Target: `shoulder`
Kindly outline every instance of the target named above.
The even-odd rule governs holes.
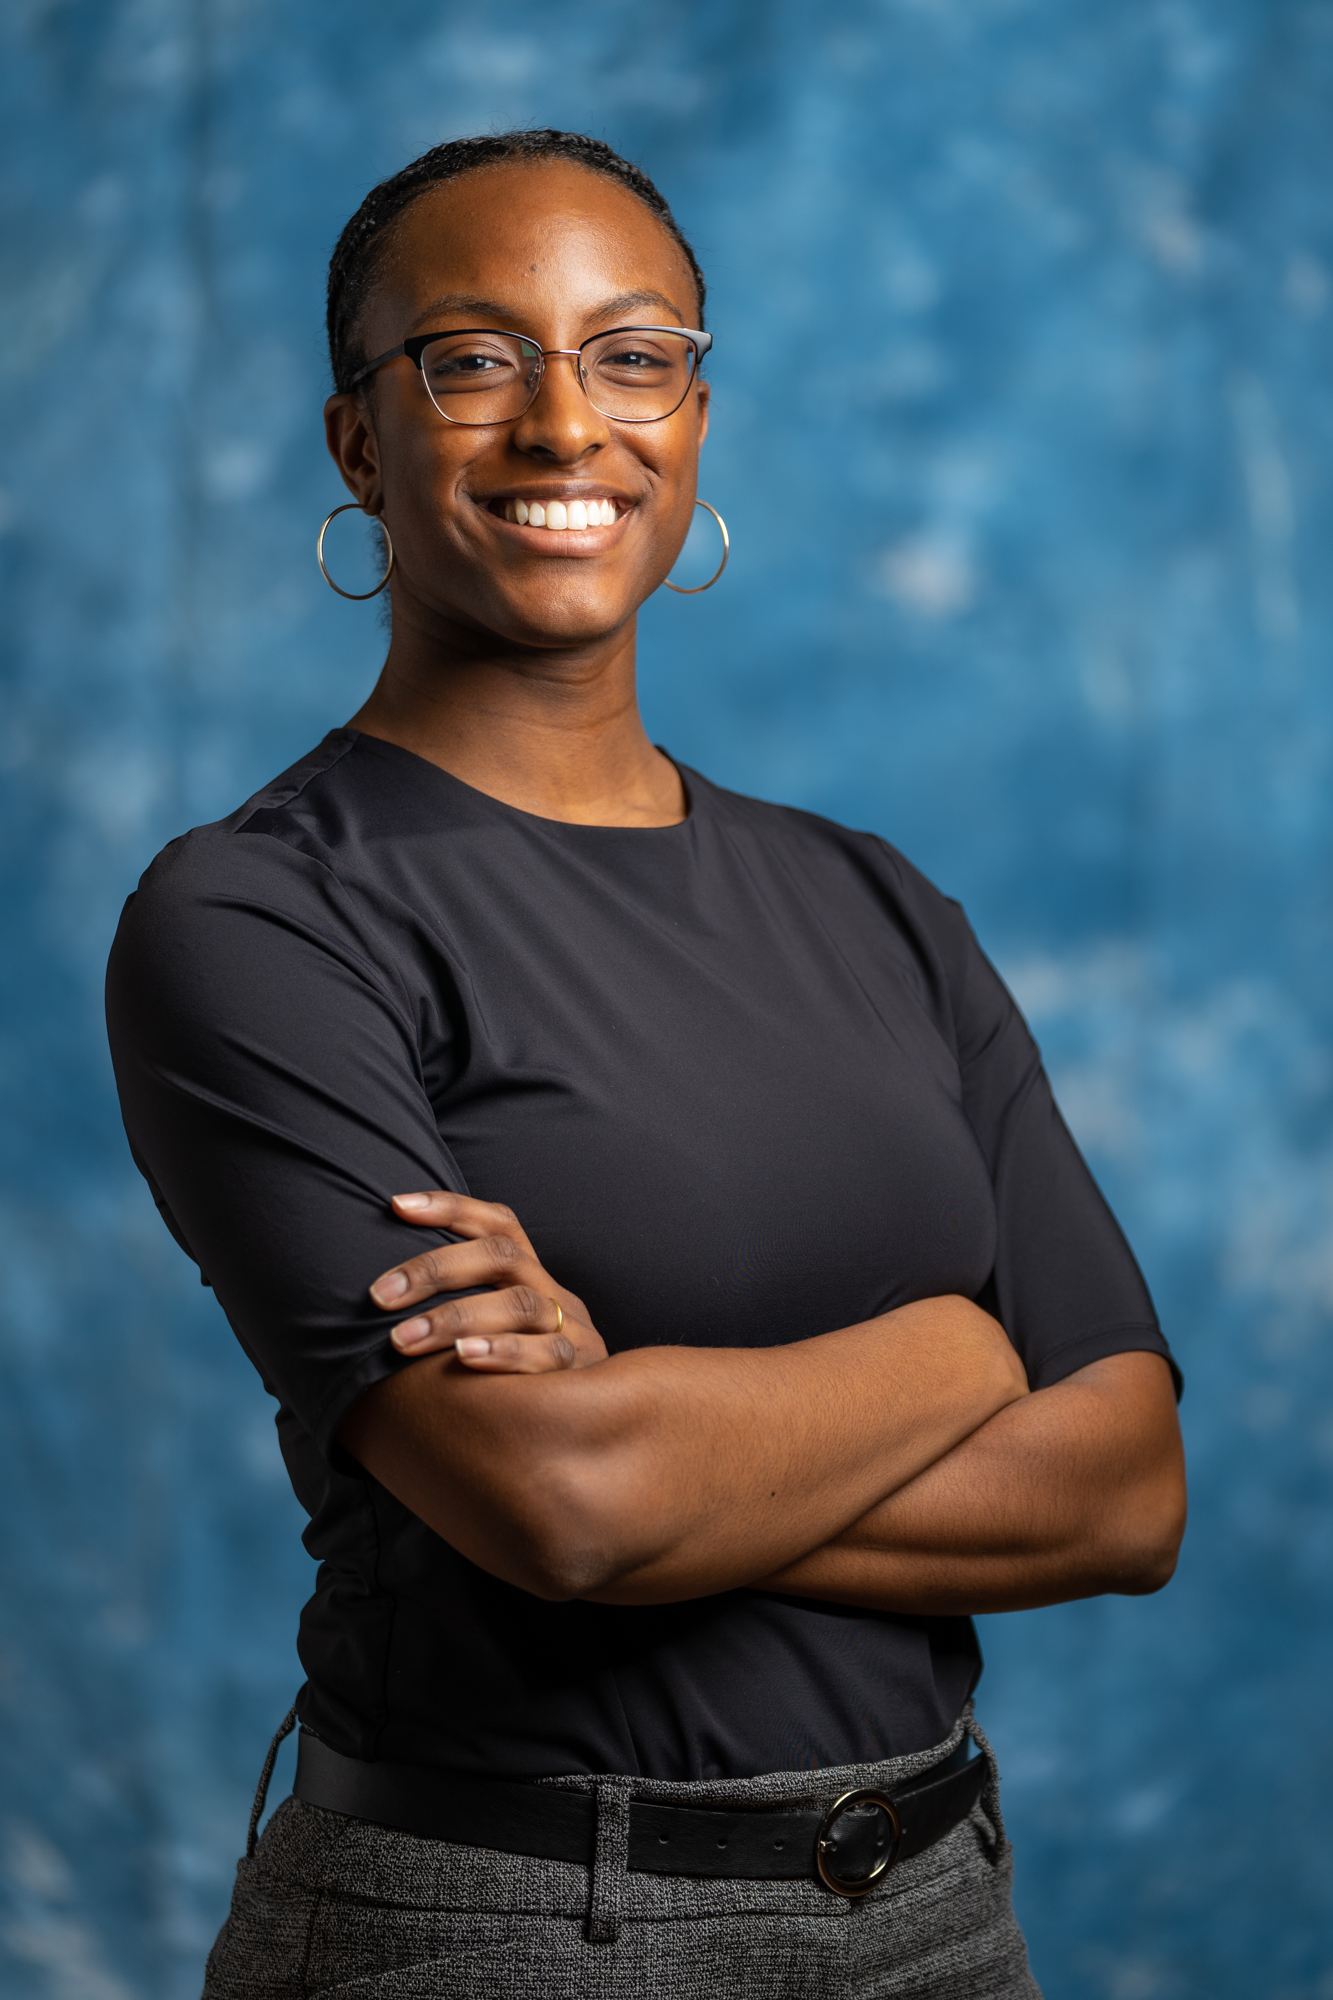
[[[171,840],[154,859],[139,883],[140,890],[174,885],[184,888],[197,878],[203,880],[226,867],[230,856],[239,854],[247,837],[262,836],[289,850],[304,851],[325,859],[336,845],[320,838],[328,807],[345,788],[348,760],[358,741],[353,733],[332,731],[317,747],[269,782],[223,819],[195,827]],[[280,857],[261,846],[257,852],[280,865]]]
[[[432,772],[419,761],[351,728],[332,730],[319,744],[224,818],[192,829],[171,841],[146,869],[136,892],[143,898],[172,900],[230,882],[292,882],[311,879],[321,870],[349,886],[373,871],[387,844],[416,832],[426,820],[434,831],[445,831],[437,799],[422,794]]]
[[[880,836],[801,809],[769,803],[727,791],[687,771],[686,776],[721,821],[775,865],[804,884],[806,896],[846,955],[863,958],[868,930],[892,934],[897,958],[964,1066],[985,1049],[1008,1023],[1020,1021],[1015,1004],[978,942],[960,902],[946,894],[890,842]]]
[[[225,819],[193,829],[167,845],[150,865],[124,907],[110,952],[106,984],[107,1022],[118,1075],[136,1060],[218,1063],[231,1056],[266,1054],[316,1032],[327,1044],[346,1024],[372,1020],[407,1046],[414,1046],[417,971],[395,911],[376,890],[373,867],[367,864],[353,791],[338,775],[352,769],[357,740],[338,731]]]
[[[894,845],[874,832],[851,828],[813,812],[733,793],[687,770],[686,781],[734,831],[746,834],[781,862],[804,873],[822,888],[878,900],[933,953],[953,964],[974,940],[960,903],[945,894]]]
[[[199,950],[205,938],[234,934],[236,920],[244,917],[346,938],[360,928],[349,886],[357,877],[354,753],[360,740],[354,732],[336,731],[223,819],[196,827],[170,841],[149,865],[124,907],[112,956],[160,959]]]

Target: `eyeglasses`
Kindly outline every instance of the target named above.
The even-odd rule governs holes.
[[[466,427],[512,422],[530,407],[541,387],[548,359],[560,356],[576,359],[579,381],[595,411],[619,423],[650,423],[669,417],[682,405],[713,338],[703,330],[637,326],[618,328],[592,337],[575,350],[545,350],[523,336],[487,329],[471,329],[413,336],[372,361],[353,378],[352,388],[390,360],[406,355],[420,371],[434,407],[446,421]]]

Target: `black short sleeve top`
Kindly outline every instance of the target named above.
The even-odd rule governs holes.
[[[379,1271],[441,1238],[397,1220],[393,1193],[441,1185],[514,1207],[548,1269],[585,1299],[610,1350],[653,1344],[766,1346],[816,1335],[924,1296],[963,1293],[997,1313],[1038,1388],[1117,1350],[1168,1351],[1134,1259],[1059,1116],[1028,1029],[959,910],[881,839],[721,790],[688,770],[689,816],[673,828],[618,829],[549,822],[492,800],[401,748],[344,728],[230,817],[171,843],[127,902],[108,970],[110,1040],[130,1144],[170,1230],[199,1266],[278,1406],[279,1437],[321,1569],[300,1625],[304,1720],[342,1753],[525,1775],[594,1770],[684,1779],[866,1760],[926,1747],[946,1734],[981,1667],[969,1620],[885,1615],[745,1590],[661,1608],[544,1603],[478,1569],[425,1526],[340,1450],[338,1426],[364,1388],[404,1365],[366,1288]]]

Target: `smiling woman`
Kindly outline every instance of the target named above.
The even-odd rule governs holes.
[[[703,278],[652,184],[595,140],[542,131],[444,145],[372,193],[339,242],[330,277],[328,446],[350,492],[390,537],[391,646],[362,710],[227,820],[171,844],[126,906],[107,983],[112,1046],[130,1141],[169,1227],[212,1285],[269,1390],[320,1576],[303,1615],[296,1788],[256,1840],[270,1761],[205,1989],[211,2000],[444,1996],[1032,1996],[991,1754],[970,1707],[981,1664],[968,1613],[1162,1585],[1172,1572],[1185,1503],[1171,1364],[1139,1271],[1061,1122],[1026,1027],[959,912],[882,840],[721,791],[649,743],[634,699],[635,619],[685,541],[708,414]]]
[[[362,303],[349,323],[339,295],[341,245],[331,278],[330,335],[339,390],[325,408],[329,447],[360,506],[384,521],[397,556],[392,649],[378,689],[355,723],[432,757],[427,740],[400,734],[404,678],[417,687],[422,648],[433,654],[445,619],[539,651],[612,642],[598,678],[622,695],[633,658],[635,611],[667,577],[692,519],[699,448],[707,433],[708,388],[698,371],[711,339],[696,326],[703,313],[702,282],[687,244],[644,198],[642,176],[590,170],[583,157],[490,141],[439,149],[438,176],[426,182],[407,169],[408,205],[379,198],[386,218],[368,238],[359,217],[348,227],[376,276],[340,276]],[[605,824],[659,824],[685,811],[678,775],[637,729],[632,766],[624,763],[629,736],[607,737]],[[533,793],[537,770],[503,750],[520,790],[495,789],[495,757],[459,762],[458,716],[435,710],[452,746],[444,768],[514,805],[585,820],[589,772],[580,753],[574,782],[583,796],[573,811],[564,789]],[[632,767],[639,797],[630,804],[622,789]],[[603,160],[586,140],[579,153]],[[574,508],[585,525],[570,532]]]

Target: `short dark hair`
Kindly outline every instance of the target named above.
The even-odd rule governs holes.
[[[641,200],[660,221],[683,254],[697,288],[699,328],[704,326],[705,281],[692,247],[677,224],[666,201],[646,174],[602,141],[583,135],[546,128],[521,130],[449,141],[435,147],[372,189],[343,230],[330,260],[327,297],[328,342],[335,390],[345,392],[368,359],[358,334],[358,321],[373,285],[389,227],[425,190],[490,164],[565,159],[619,183]]]

